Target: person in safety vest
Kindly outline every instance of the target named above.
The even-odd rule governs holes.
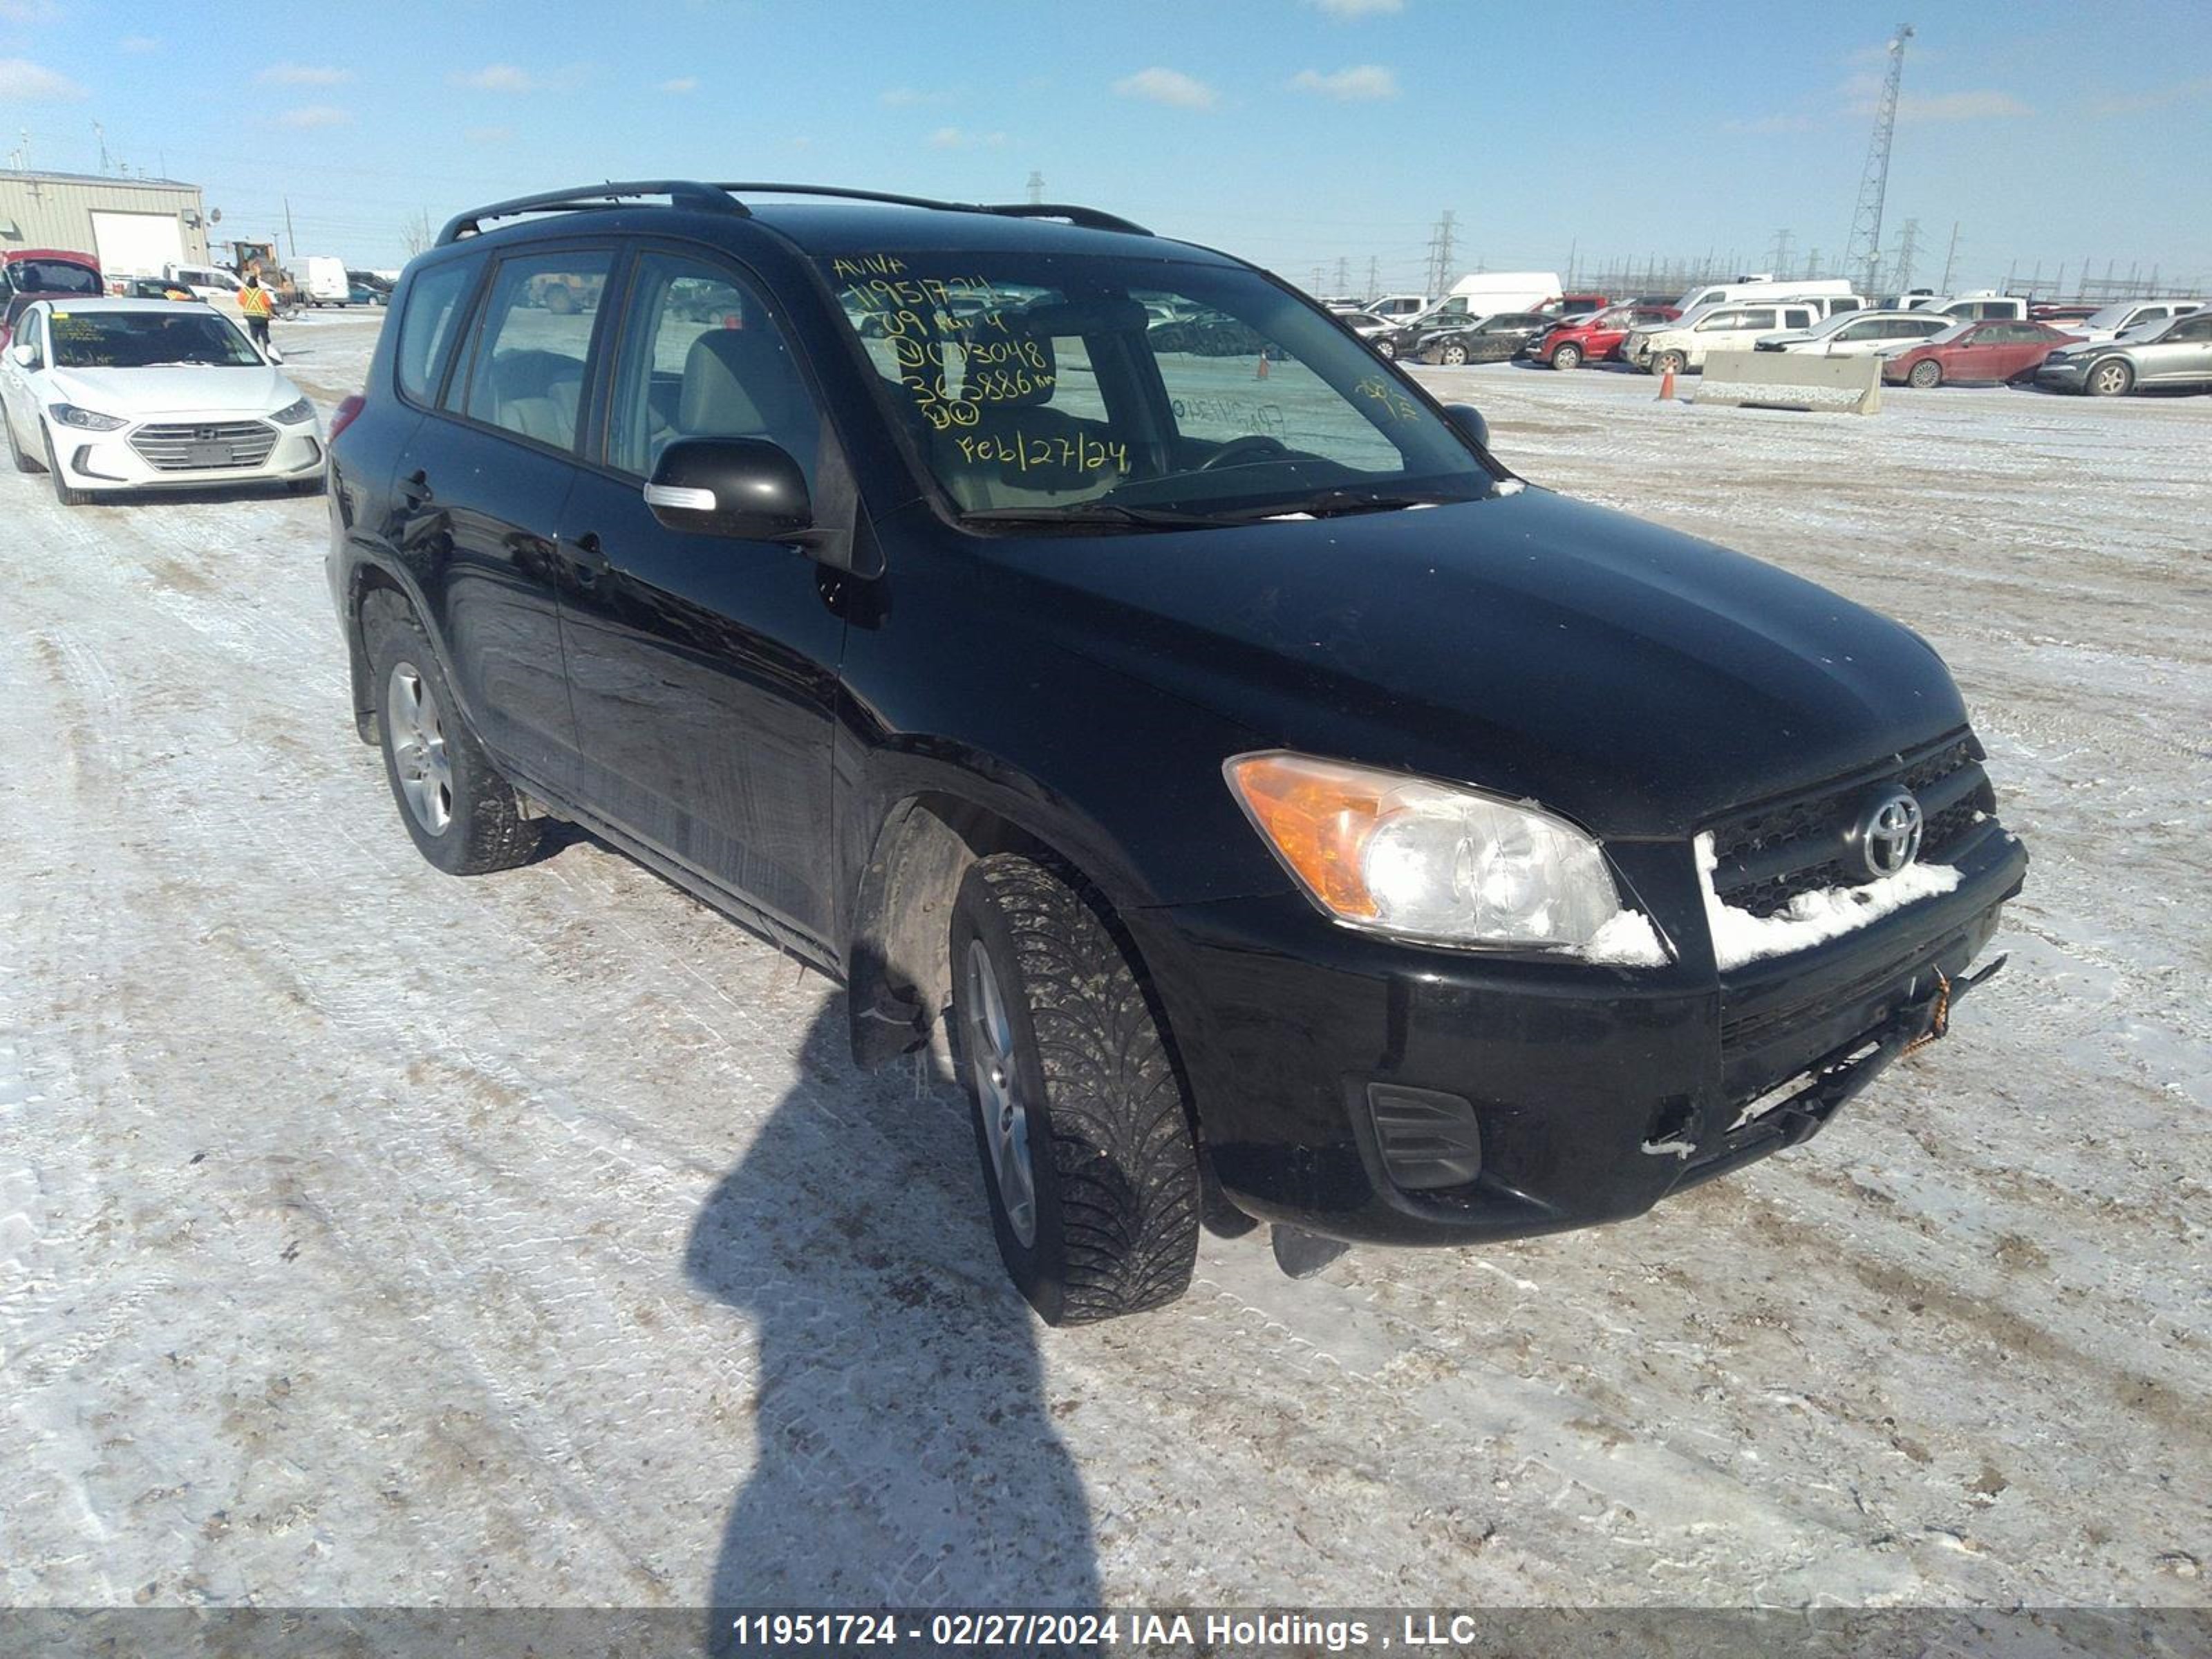
[[[246,322],[251,339],[264,356],[273,361],[280,361],[270,342],[270,319],[273,310],[271,292],[261,285],[258,266],[248,268],[244,285],[238,295],[239,307]]]

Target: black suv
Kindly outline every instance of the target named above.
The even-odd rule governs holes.
[[[332,584],[361,737],[381,743],[402,820],[427,859],[459,874],[527,860],[548,817],[572,821],[848,984],[853,1048],[868,1064],[939,1042],[968,1090],[994,1233],[1012,1276],[1048,1321],[1095,1319],[1164,1304],[1187,1285],[1201,1220],[1225,1231],[1269,1220],[1283,1240],[1455,1244],[1613,1220],[1812,1133],[1888,1061],[1942,1030],[2027,861],[1996,808],[1959,693],[1933,650],[1910,630],[1750,558],[1524,484],[1492,459],[1474,410],[1441,407],[1292,289],[1255,267],[1084,208],[962,205],[836,191],[662,181],[529,198],[463,215],[404,273],[363,392],[332,426]]]

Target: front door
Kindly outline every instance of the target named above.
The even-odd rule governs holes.
[[[641,492],[661,451],[677,437],[759,437],[779,444],[798,459],[822,514],[823,461],[833,442],[778,319],[741,272],[700,253],[648,248],[638,254],[622,313],[616,369],[607,392],[602,465],[583,471],[562,516],[566,656],[585,770],[582,801],[665,855],[825,942],[832,936],[830,741],[843,629],[829,574],[798,547],[670,531],[655,520]]]
[[[473,335],[453,371],[440,407],[420,422],[393,475],[398,538],[448,646],[457,691],[479,738],[524,778],[564,793],[573,787],[577,738],[562,659],[555,539],[577,468],[575,449],[594,351],[595,315],[547,309],[538,298],[549,278],[604,280],[612,258],[603,246],[518,254],[496,265]]]

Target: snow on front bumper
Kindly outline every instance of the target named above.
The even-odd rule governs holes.
[[[242,482],[294,479],[314,475],[322,468],[324,455],[320,422],[312,419],[295,425],[226,410],[222,413],[164,415],[109,432],[85,431],[48,419],[47,428],[64,483],[84,489],[171,489]]]

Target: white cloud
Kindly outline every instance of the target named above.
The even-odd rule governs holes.
[[[2145,112],[2203,98],[2212,98],[2212,77],[2205,77],[2133,94],[2117,95],[2100,100],[2091,105],[2091,113],[2100,116],[2116,116]]]
[[[1320,94],[1342,101],[1381,100],[1398,96],[1400,89],[1393,72],[1389,68],[1370,64],[1353,66],[1327,75],[1310,69],[1301,72],[1287,83],[1291,89]]]
[[[40,24],[57,20],[60,15],[58,8],[47,0],[0,0],[0,21],[19,24]]]
[[[665,94],[674,95],[688,94],[697,90],[700,83],[696,77],[686,76],[672,78],[659,83],[658,90]]]
[[[1404,9],[1404,0],[1309,0],[1320,9],[1340,21],[1352,21],[1368,16],[1398,14]]]
[[[24,58],[0,58],[0,100],[42,101],[63,101],[81,100],[88,95],[84,88],[67,77]]]
[[[273,64],[262,70],[255,78],[262,84],[298,86],[331,86],[343,83],[352,79],[352,70],[335,67],[303,64],[288,62]]]
[[[314,105],[294,108],[285,112],[277,118],[279,124],[286,127],[299,130],[313,130],[351,125],[355,118],[350,111],[331,105]]]
[[[1186,109],[1204,110],[1214,107],[1219,97],[1215,89],[1203,82],[1175,70],[1152,66],[1115,82],[1112,88],[1117,94]]]
[[[1898,118],[1902,123],[1968,121],[2020,117],[2033,113],[2030,108],[2009,94],[1993,90],[1978,90],[1927,95],[1904,94],[1899,99]]]
[[[937,128],[927,140],[931,148],[951,149],[978,147],[1001,148],[1007,141],[1007,134],[1003,131],[975,132],[952,126]]]
[[[447,77],[450,84],[474,90],[507,94],[522,94],[566,89],[576,85],[580,77],[576,70],[564,70],[550,76],[534,73],[511,64],[495,63],[473,71],[453,73]]]
[[[464,136],[467,142],[478,145],[496,145],[512,140],[515,135],[514,127],[505,125],[489,125],[466,129]]]
[[[124,36],[118,43],[118,49],[126,54],[137,55],[149,54],[161,50],[163,43],[159,38],[138,34]]]

